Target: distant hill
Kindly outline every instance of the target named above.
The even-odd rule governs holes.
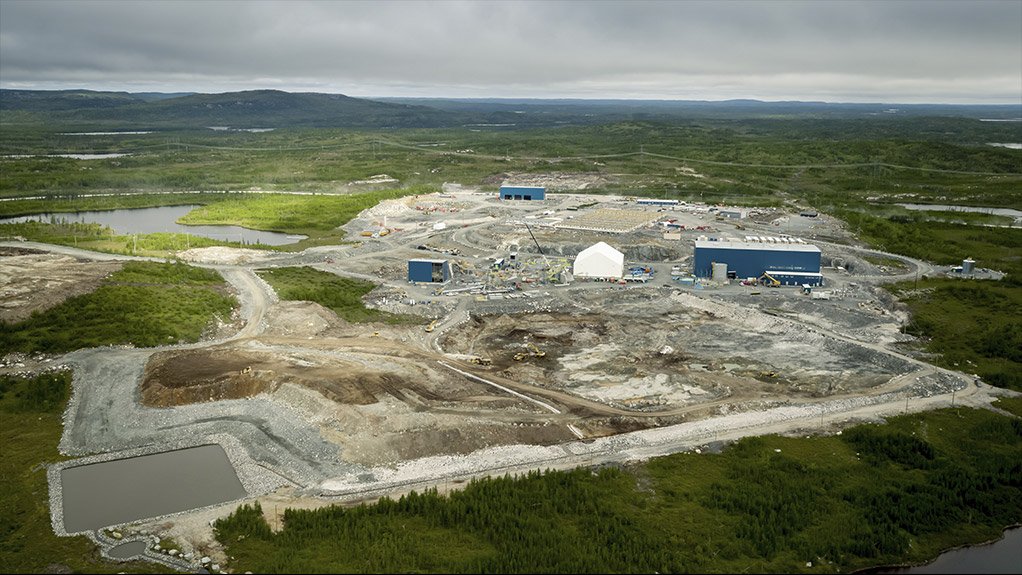
[[[765,101],[746,99],[715,101],[689,100],[556,99],[465,98],[376,98],[380,101],[427,106],[447,111],[480,115],[500,115],[510,121],[530,122],[529,116],[542,115],[563,120],[567,118],[638,119],[700,118],[707,119],[792,118],[862,118],[879,117],[934,116],[994,119],[1017,119],[1022,117],[1022,105],[897,104],[883,103],[838,103],[811,101]]]
[[[434,127],[459,124],[459,115],[427,107],[401,103],[387,103],[355,98],[337,94],[294,93],[272,90],[261,90],[214,94],[186,94],[182,95],[154,93],[134,94],[122,92],[0,90],[0,112],[4,121],[53,123],[112,127],[169,128],[224,126],[239,128],[264,127]]]
[[[510,129],[549,126],[599,124],[624,121],[735,120],[820,119],[892,119],[928,117],[953,117],[967,119],[1016,119],[1022,116],[1022,105],[975,105],[791,102],[767,102],[755,100],[704,101],[686,100],[482,99],[383,98],[371,100],[325,93],[292,93],[274,90],[259,90],[216,94],[99,92],[84,90],[45,91],[0,90],[0,121],[8,125],[20,124],[103,129],[156,129],[226,127],[241,128],[327,127],[382,128],[482,127],[490,129]]]

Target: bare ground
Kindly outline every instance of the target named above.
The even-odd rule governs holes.
[[[47,310],[72,297],[90,292],[96,289],[104,278],[121,267],[121,263],[105,262],[92,262],[65,255],[52,254],[24,248],[0,247],[0,322],[16,323],[28,318],[34,312]]]

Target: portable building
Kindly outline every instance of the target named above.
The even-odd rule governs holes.
[[[519,186],[501,186],[500,191],[500,199],[505,200],[545,200],[545,187]]]
[[[746,217],[747,213],[745,210],[737,209],[732,209],[721,209],[717,212],[720,217],[731,219],[742,219]]]
[[[448,260],[432,259],[414,259],[408,261],[408,281],[412,282],[441,283],[449,281],[451,276],[450,264]]]
[[[600,242],[580,252],[574,261],[572,273],[576,277],[581,278],[604,279],[620,279],[624,272],[624,254],[604,242]]]

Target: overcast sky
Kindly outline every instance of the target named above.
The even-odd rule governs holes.
[[[984,1],[682,1],[648,2],[630,1],[408,2],[145,0],[100,1],[0,0],[0,87],[34,89],[86,88],[99,90],[220,92],[263,88],[340,93],[359,96],[494,97],[817,100],[840,102],[1022,103],[1022,0]]]

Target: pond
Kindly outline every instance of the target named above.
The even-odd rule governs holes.
[[[302,235],[292,235],[276,232],[253,230],[238,226],[222,225],[181,225],[175,221],[199,206],[186,205],[100,211],[89,211],[65,213],[47,213],[11,218],[0,219],[0,223],[23,223],[29,221],[49,222],[54,218],[59,221],[94,223],[108,226],[117,233],[126,235],[165,232],[185,233],[223,241],[232,241],[250,244],[261,244],[274,246],[291,244],[307,237]]]
[[[905,575],[928,574],[977,574],[1022,573],[1022,528],[1015,528],[1005,531],[1003,538],[989,545],[970,546],[945,552],[930,564],[907,568],[869,570],[870,574],[892,574]]]
[[[64,528],[70,534],[179,512],[240,499],[247,495],[223,448],[217,444],[66,468],[60,470]]]

